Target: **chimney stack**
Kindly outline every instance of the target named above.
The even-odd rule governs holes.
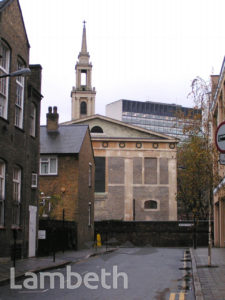
[[[46,114],[47,120],[47,131],[50,132],[57,132],[58,130],[58,124],[59,114],[57,112],[57,108],[55,105],[52,110],[52,107],[48,107],[48,113]],[[53,109],[53,113],[52,111]]]

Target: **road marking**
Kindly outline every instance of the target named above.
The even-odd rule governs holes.
[[[185,293],[181,292],[179,295],[179,300],[185,300]]]
[[[170,300],[175,300],[176,299],[176,295],[179,295],[179,300],[185,300],[185,293],[183,292],[179,293],[171,293],[169,299]]]
[[[175,300],[176,294],[177,293],[171,293],[170,296],[169,300]]]

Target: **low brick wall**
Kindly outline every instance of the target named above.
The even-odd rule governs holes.
[[[122,245],[126,246],[131,244],[137,246],[143,246],[150,245],[156,247],[189,247],[193,245],[194,229],[193,222],[189,221],[185,222],[186,221],[158,221],[136,221],[132,222],[122,221],[97,221],[95,224],[95,238],[98,232],[101,236],[102,243],[106,243],[106,242],[110,245]],[[197,225],[196,230],[197,242],[197,246],[208,246],[208,221],[200,221]]]

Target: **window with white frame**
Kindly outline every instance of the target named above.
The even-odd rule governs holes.
[[[7,119],[8,109],[8,92],[9,78],[7,77],[0,79],[0,117]],[[6,44],[2,41],[1,40],[0,49],[0,76],[5,75],[9,73],[10,57],[10,51]]]
[[[21,197],[21,168],[17,167],[14,167],[13,170],[13,200],[12,219],[12,224],[18,226],[20,225],[20,215]]]
[[[36,107],[34,103],[31,103],[30,121],[30,135],[34,137],[35,137],[36,133]]]
[[[15,125],[20,128],[23,128],[23,119],[24,101],[24,77],[22,76],[18,76],[16,79],[16,93],[15,112]],[[18,70],[24,68],[24,64],[20,61],[18,61]]]
[[[40,175],[57,175],[58,171],[58,162],[57,157],[53,156],[48,156],[50,157],[44,156],[40,158]]]
[[[36,173],[32,173],[31,183],[31,187],[33,188],[37,188],[37,183],[38,179],[36,178],[38,178]]]
[[[5,200],[5,164],[1,159],[0,162],[0,225],[4,225],[4,210],[5,204],[4,206]]]

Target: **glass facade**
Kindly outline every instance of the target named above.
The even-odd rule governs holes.
[[[131,124],[150,130],[160,133],[179,138],[179,139],[184,140],[188,138],[188,135],[183,133],[184,126],[190,125],[194,122],[192,118],[193,115],[201,115],[201,110],[183,107],[178,105],[172,104],[168,104],[149,102],[142,102],[126,100],[122,100],[122,121],[126,123]],[[179,117],[179,114],[182,114],[183,118]]]

